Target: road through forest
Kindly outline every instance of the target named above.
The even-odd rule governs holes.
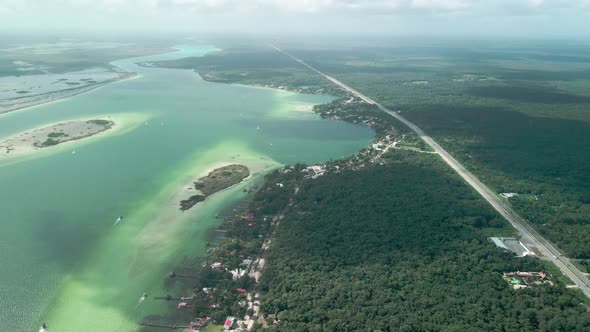
[[[383,111],[392,116],[407,126],[438,153],[445,162],[471,186],[497,211],[516,229],[521,233],[522,240],[537,247],[542,254],[550,261],[556,265],[567,277],[571,279],[586,296],[590,299],[590,280],[565,257],[561,255],[561,251],[543,237],[525,220],[514,211],[508,205],[486,186],[481,182],[457,160],[453,157],[436,142],[417,126],[394,111],[387,108],[343,83],[311,66],[300,59],[290,54],[275,46],[271,47],[298,62],[359,98],[368,103],[376,106]]]

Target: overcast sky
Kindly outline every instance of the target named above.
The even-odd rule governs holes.
[[[73,29],[77,31],[89,30],[134,32],[139,31],[153,32],[157,31],[281,33],[323,34],[346,33],[369,34],[416,35],[434,34],[467,35],[562,36],[590,36],[590,0],[0,0],[0,28],[5,32],[46,32]]]

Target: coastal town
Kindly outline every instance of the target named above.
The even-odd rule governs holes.
[[[272,326],[280,326],[280,319],[272,314],[263,312],[260,301],[260,280],[265,263],[264,253],[271,247],[273,231],[279,226],[286,210],[298,210],[293,204],[293,199],[298,194],[300,181],[312,181],[327,174],[338,173],[347,170],[358,170],[369,166],[382,165],[396,161],[389,152],[396,151],[407,151],[407,153],[431,153],[414,134],[398,131],[396,122],[380,120],[382,112],[377,111],[360,99],[347,95],[328,104],[314,106],[314,112],[326,119],[336,119],[367,126],[375,130],[376,136],[371,144],[348,157],[338,160],[309,166],[301,164],[286,167],[268,175],[262,187],[254,186],[246,191],[250,194],[228,214],[217,216],[224,221],[217,230],[224,236],[218,244],[209,243],[206,257],[199,271],[192,275],[185,275],[174,271],[165,278],[172,279],[188,278],[194,281],[192,294],[187,296],[177,296],[167,295],[156,299],[170,301],[179,311],[190,310],[193,315],[188,322],[152,321],[140,321],[140,325],[147,327],[161,327],[173,329],[185,329],[189,332],[202,331],[245,331]],[[280,202],[269,209],[268,197],[273,197]],[[204,178],[195,182],[195,190],[203,182]],[[367,112],[358,112],[358,108],[368,108]],[[188,205],[190,201],[183,201],[182,206]]]
[[[196,281],[190,296],[174,296],[170,295],[155,297],[150,300],[165,300],[175,305],[177,310],[192,310],[194,317],[185,323],[161,321],[140,321],[139,325],[149,328],[153,327],[175,329],[183,329],[189,332],[204,331],[244,331],[251,330],[255,324],[267,325],[268,321],[260,316],[260,297],[259,284],[262,270],[265,265],[264,253],[271,245],[272,233],[279,224],[284,212],[273,215],[265,214],[257,207],[257,197],[249,196],[246,201],[233,210],[231,215],[219,216],[224,221],[219,228],[225,235],[221,243],[215,245],[211,244],[198,275],[190,275],[172,272],[165,278],[172,280],[176,279],[191,278]],[[284,185],[275,184],[260,188],[260,192],[268,194],[284,191]],[[273,325],[279,321],[272,321]]]
[[[245,190],[249,195],[228,214],[217,216],[223,221],[218,230],[223,237],[218,244],[208,243],[207,254],[199,270],[193,276],[174,272],[165,277],[169,279],[180,279],[187,278],[194,280],[192,294],[185,296],[167,295],[156,299],[169,301],[178,311],[191,310],[191,318],[188,322],[168,321],[142,321],[138,323],[145,327],[161,327],[173,329],[184,329],[189,332],[204,331],[247,331],[274,326],[280,326],[280,319],[271,313],[263,313],[260,300],[260,280],[265,263],[264,253],[271,247],[273,234],[287,210],[298,210],[293,201],[299,190],[299,184],[303,181],[312,181],[327,174],[338,173],[347,170],[358,170],[369,166],[382,165],[393,162],[391,151],[406,151],[406,153],[434,153],[421,144],[420,140],[411,133],[402,132],[390,121],[384,123],[379,120],[380,112],[358,113],[349,110],[370,106],[359,99],[349,96],[337,100],[329,104],[315,106],[313,110],[324,118],[342,120],[371,127],[377,133],[372,143],[351,156],[338,160],[309,166],[301,164],[287,166],[266,176],[266,182],[260,187],[255,185]],[[276,204],[269,204],[269,197],[273,197]],[[201,179],[195,183],[195,190],[200,186]]]
[[[590,0],[242,0],[0,0],[0,17],[3,27],[0,53],[0,332],[112,332],[452,331],[590,331],[590,42]]]

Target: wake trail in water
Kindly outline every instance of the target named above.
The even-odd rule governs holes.
[[[122,222],[123,216],[119,216],[114,223],[113,226],[116,226],[121,220]]]

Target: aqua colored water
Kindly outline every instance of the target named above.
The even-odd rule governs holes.
[[[279,91],[205,82],[192,71],[138,67],[134,62],[202,55],[215,48],[207,46],[184,46],[175,53],[118,61],[115,65],[142,74],[139,78],[116,83],[64,100],[0,116],[0,138],[48,123],[97,115],[126,116],[137,123],[134,128],[117,134],[94,138],[75,146],[76,155],[68,148],[0,166],[0,331],[35,331],[42,322],[47,322],[51,331],[137,331],[137,321],[148,315],[162,314],[174,310],[170,303],[153,301],[137,306],[137,301],[145,290],[154,295],[170,291],[164,288],[166,273],[187,258],[204,254],[207,231],[219,223],[214,216],[222,209],[246,195],[241,191],[247,183],[217,194],[187,213],[178,212],[178,192],[194,178],[221,161],[240,162],[252,168],[256,173],[252,181],[259,181],[262,174],[277,165],[304,161],[312,163],[338,158],[353,153],[368,143],[373,134],[367,129],[337,121],[325,121],[313,114],[298,111],[302,106],[328,102],[331,96],[302,95]],[[126,216],[118,226],[112,224],[119,215]]]

